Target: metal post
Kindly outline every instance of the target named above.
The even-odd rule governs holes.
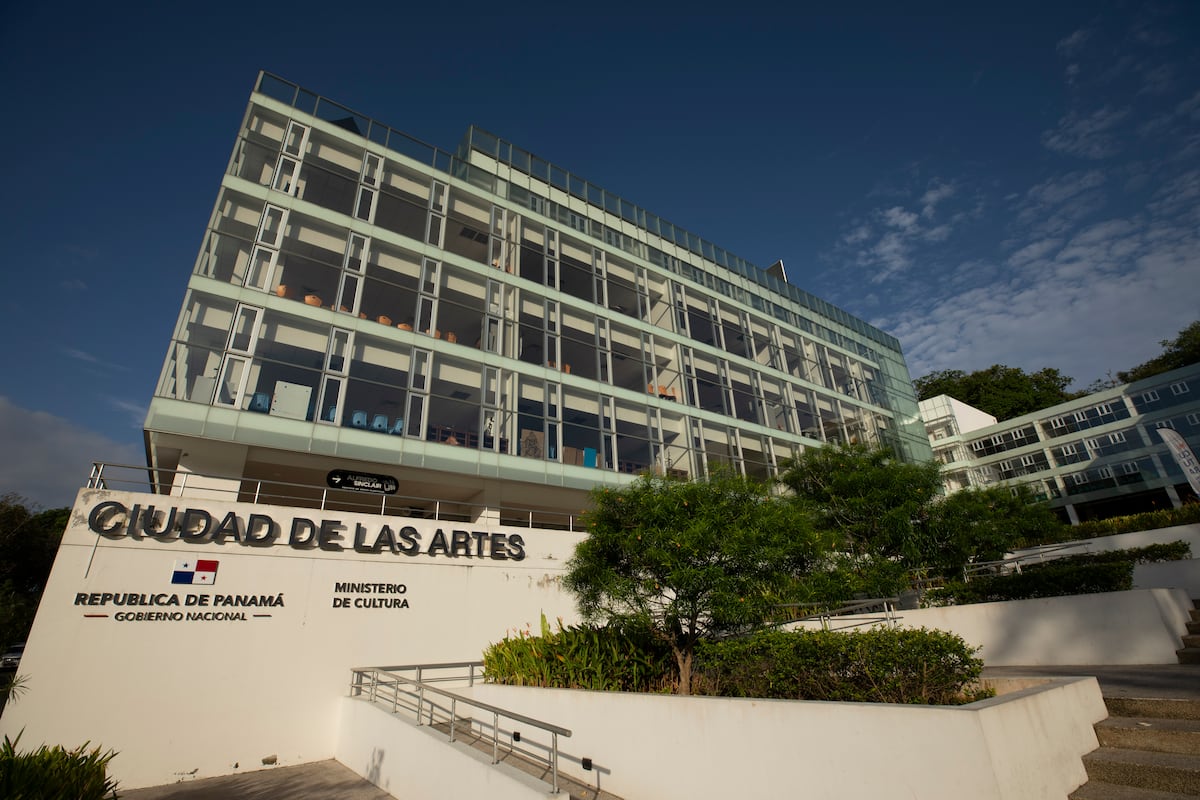
[[[475,676],[475,664],[471,663],[469,666],[469,686],[473,688]]]
[[[418,727],[422,724],[421,719],[421,714],[423,706],[424,696],[424,687],[420,686],[418,690],[417,720]],[[432,717],[432,709],[431,711],[431,719]]]
[[[256,505],[259,501],[261,490],[262,482],[260,480],[256,482],[256,487],[254,497],[254,502]]]
[[[456,710],[456,699],[451,698],[450,717],[450,727],[449,740],[452,744],[455,740]]]
[[[498,713],[493,710],[493,756],[492,763],[494,764],[498,763]]]
[[[558,736],[556,732],[552,732],[552,777],[553,793],[559,794],[558,777]]]

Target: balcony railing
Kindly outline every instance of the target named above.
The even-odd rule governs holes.
[[[586,531],[578,515],[552,510],[503,505],[490,505],[410,495],[358,492],[332,488],[327,485],[250,478],[102,462],[94,462],[86,488],[182,496],[199,496],[232,502],[287,506],[354,513],[415,518],[464,523],[486,520],[505,526],[571,531]]]

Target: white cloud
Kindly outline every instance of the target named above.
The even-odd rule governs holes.
[[[1200,300],[1200,231],[1193,225],[1160,223],[1152,227],[1129,220],[1114,219],[1094,224],[1079,232],[1056,254],[1054,240],[1033,241],[1009,257],[1023,263],[1018,277],[952,288],[876,323],[900,338],[913,376],[948,368],[972,371],[997,362],[1029,369],[1058,366],[1083,386],[1112,370],[1126,369],[1159,353],[1159,341],[1171,338],[1197,317]],[[971,273],[980,274],[979,265],[972,265]]]
[[[936,211],[936,207],[943,201],[951,197],[957,192],[954,185],[935,180],[919,200],[922,206],[921,216],[927,219],[933,218]]]
[[[0,440],[5,443],[4,458],[0,460],[0,493],[14,492],[42,508],[54,508],[72,505],[77,491],[85,485],[93,462],[98,461],[135,466],[144,462],[144,449],[136,444],[117,442],[45,412],[26,410],[0,395]]]
[[[1110,157],[1121,151],[1121,144],[1111,130],[1129,115],[1129,109],[1114,109],[1106,106],[1085,116],[1073,111],[1060,119],[1057,128],[1043,132],[1041,142],[1048,149],[1068,155],[1097,161]]]
[[[1084,28],[1080,28],[1058,42],[1056,47],[1059,52],[1067,56],[1073,55],[1079,52],[1083,46],[1091,37],[1091,30]]]
[[[117,363],[105,361],[94,355],[85,351],[74,348],[64,347],[60,349],[63,354],[73,359],[108,370],[114,370],[127,371],[129,368],[125,365]]]
[[[912,232],[916,227],[918,220],[918,216],[914,213],[908,211],[898,206],[887,209],[881,213],[884,223],[890,227],[899,229],[906,233]]]

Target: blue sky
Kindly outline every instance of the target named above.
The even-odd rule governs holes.
[[[915,377],[936,369],[976,370],[997,362],[1033,370],[1052,365],[1075,378],[1077,387],[1144,360],[1200,314],[1200,3],[942,3],[738,4],[734,13],[696,12],[696,4],[421,4],[417,7],[293,3],[272,8],[246,4],[10,5],[0,26],[0,84],[9,110],[0,132],[0,151],[8,153],[0,218],[5,262],[0,274],[0,326],[8,365],[0,374],[0,487],[44,506],[68,505],[93,460],[142,463],[141,425],[256,71],[268,70],[445,149],[453,149],[470,123],[477,124],[762,266],[782,257],[792,281],[899,336]]]

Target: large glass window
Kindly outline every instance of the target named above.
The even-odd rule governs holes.
[[[372,242],[366,266],[366,278],[360,306],[359,317],[408,330],[413,330],[417,304],[417,292],[422,262],[417,255],[385,243],[377,239]]]
[[[410,381],[409,371],[411,361],[408,347],[360,333],[356,338],[350,354],[349,377],[345,394],[346,413],[341,414],[342,424],[346,426],[400,435],[404,433],[406,424],[406,389]],[[322,417],[328,419],[328,412],[323,403]]]
[[[646,391],[650,385],[646,370],[640,333],[635,329],[610,321],[609,330],[612,364],[612,384],[632,391]]]
[[[644,406],[637,406],[617,400],[615,425],[616,441],[616,469],[621,472],[635,474],[650,470],[653,464],[646,410]]]
[[[601,400],[597,395],[568,387],[563,387],[562,436],[563,453],[562,460],[564,464],[594,467],[598,466],[598,454],[602,451],[601,418]]]
[[[435,361],[430,392],[431,398],[427,436],[429,440],[476,449],[482,445],[481,416],[481,377],[479,364],[467,360],[439,355]]]

